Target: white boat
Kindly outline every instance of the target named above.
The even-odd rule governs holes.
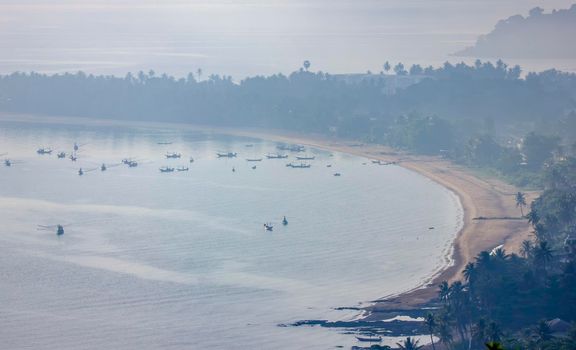
[[[265,156],[269,159],[284,159],[288,158],[288,155],[278,154],[269,154]]]
[[[170,159],[181,158],[181,154],[179,153],[167,153],[166,156],[167,159]]]
[[[382,337],[376,336],[356,336],[356,338],[358,341],[365,342],[380,342],[382,341]]]
[[[296,159],[299,160],[314,160],[315,158],[315,156],[296,156]]]

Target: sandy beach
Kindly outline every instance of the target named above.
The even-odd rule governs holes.
[[[396,163],[400,166],[418,173],[453,191],[459,198],[464,211],[463,227],[455,239],[450,266],[431,278],[426,285],[415,286],[412,290],[394,296],[383,296],[369,308],[370,314],[368,318],[378,319],[378,313],[394,310],[417,308],[425,304],[437,295],[437,285],[444,280],[451,282],[461,277],[461,272],[466,264],[474,259],[477,254],[485,250],[491,250],[498,246],[502,245],[507,252],[518,252],[522,241],[530,238],[531,230],[527,220],[497,219],[505,217],[520,217],[520,209],[515,206],[515,195],[518,189],[498,179],[475,175],[472,170],[440,158],[409,154],[378,145],[366,144],[311,134],[305,135],[276,130],[202,127],[185,124],[170,124],[184,129],[234,135],[302,145],[337,152],[341,152],[376,160]],[[26,115],[0,114],[0,120],[27,122],[58,123],[89,125],[135,126],[134,122],[63,117],[47,117]],[[163,123],[137,123],[141,126],[158,127],[167,126]],[[526,192],[528,204],[537,197],[538,192]],[[478,217],[490,218],[487,220],[473,220]]]

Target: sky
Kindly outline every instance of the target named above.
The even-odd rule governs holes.
[[[379,71],[384,61],[438,65],[447,60],[460,61],[450,54],[474,43],[477,37],[490,31],[498,20],[517,14],[526,15],[531,7],[540,6],[546,10],[568,8],[575,0],[294,0],[100,0],[0,0],[0,73],[31,70],[49,73],[84,70],[91,73],[123,75],[129,71],[150,70],[183,76],[200,68],[207,74],[216,73],[240,79],[249,75],[287,73],[299,68],[304,59],[312,61],[312,69],[340,73]],[[522,62],[535,67],[555,65],[568,70],[576,69],[575,62]]]

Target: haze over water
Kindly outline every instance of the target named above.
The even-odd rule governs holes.
[[[245,160],[276,151],[274,143],[170,128],[80,126],[53,124],[31,124],[1,121],[0,126],[0,152],[17,161],[12,167],[0,167],[0,262],[2,269],[0,335],[6,348],[112,349],[205,348],[229,349],[233,348],[320,349],[354,345],[354,337],[329,329],[282,327],[276,325],[304,319],[349,319],[357,314],[332,307],[351,306],[415,287],[447,263],[447,253],[463,218],[461,208],[455,195],[430,180],[397,166],[378,166],[363,158],[311,149],[306,154],[317,156],[310,169],[287,169],[285,160],[265,160],[253,163]],[[37,148],[45,145],[68,152],[75,142],[82,144],[78,162],[35,154]],[[96,168],[103,162],[111,166],[127,156],[140,159],[138,168],[110,167],[105,173]],[[157,169],[165,165],[187,165],[189,156],[195,157],[189,172],[162,174]],[[38,231],[36,226],[58,224],[66,224],[66,233],[59,239],[54,232]],[[237,159],[216,159],[216,151],[238,151]],[[182,160],[166,160],[163,155],[168,151],[182,152]],[[273,232],[263,231],[262,224],[269,221],[276,224]],[[285,228],[279,223],[284,214],[290,223]],[[87,171],[83,177],[76,174],[79,166]],[[172,141],[172,145],[157,145],[163,141]]]
[[[498,21],[517,14],[526,15],[531,7],[540,6],[549,11],[555,8],[568,8],[573,0],[452,1],[448,0],[361,0],[357,1],[327,0],[298,1],[288,0],[188,1],[159,1],[143,0],[101,1],[88,0],[74,1],[5,0],[0,3],[0,50],[4,53],[0,61],[0,73],[37,71],[49,73],[73,72],[83,70],[90,73],[123,75],[129,72],[153,70],[181,76],[203,69],[205,78],[210,74],[230,75],[237,80],[251,75],[285,73],[298,69],[305,58],[312,61],[312,69],[336,73],[380,72],[385,61],[438,66],[448,60],[452,62],[473,62],[474,58],[461,59],[449,55],[474,43],[478,36],[490,32]],[[527,71],[555,68],[567,71],[576,71],[575,60],[538,60],[506,59],[509,64],[519,64]]]

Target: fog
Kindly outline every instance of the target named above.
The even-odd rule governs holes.
[[[231,75],[236,79],[250,75],[292,71],[298,68],[303,59],[310,59],[313,70],[329,71],[333,73],[379,71],[385,60],[438,65],[446,60],[457,61],[462,60],[448,55],[473,44],[479,35],[491,32],[498,20],[517,14],[526,15],[531,7],[540,6],[547,10],[570,7],[571,1],[564,0],[548,1],[524,0],[494,1],[413,0],[305,1],[271,0],[235,1],[153,1],[149,0],[89,1],[2,0],[0,4],[0,73],[31,70],[49,73],[83,70],[91,73],[123,75],[127,72],[152,69],[180,76],[201,67],[205,72]],[[519,62],[529,69],[550,68],[550,62]],[[573,61],[553,63],[558,68],[573,70]]]

